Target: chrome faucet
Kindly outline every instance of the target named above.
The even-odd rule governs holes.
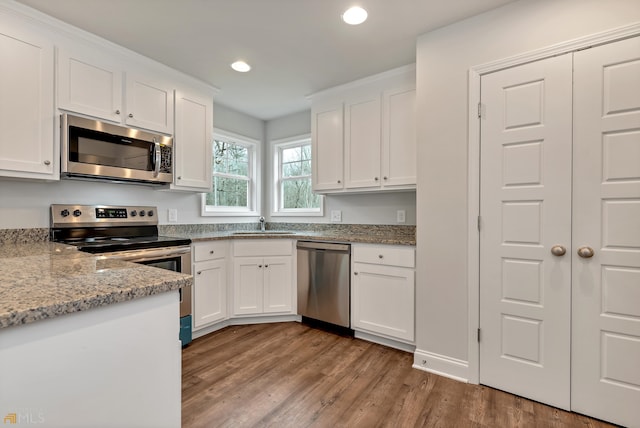
[[[262,215],[259,219],[260,225],[260,230],[263,232],[265,232],[265,219]]]

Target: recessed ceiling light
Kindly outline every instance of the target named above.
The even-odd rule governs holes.
[[[251,70],[251,66],[246,63],[247,62],[241,61],[237,61],[233,63],[232,62],[231,66],[235,71],[242,72],[247,72]]]
[[[357,25],[363,23],[367,18],[368,14],[366,10],[358,6],[354,6],[345,11],[342,17],[343,21],[351,25]]]

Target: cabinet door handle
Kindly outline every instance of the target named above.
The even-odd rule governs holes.
[[[341,180],[337,180],[337,184],[341,184]]]
[[[262,265],[258,265],[258,268],[262,268],[263,266]]]
[[[202,271],[198,271],[197,274],[200,275],[202,274]]]
[[[209,253],[210,254],[214,254],[214,250],[210,250]]]
[[[263,266],[266,268],[267,268],[270,266],[268,265]]]
[[[383,180],[388,180],[388,178],[389,177],[385,176],[384,175]]]
[[[376,181],[379,181],[379,178],[378,177],[374,177],[375,182]]]
[[[44,163],[44,165],[48,166],[52,163],[48,160],[45,160]]]
[[[120,113],[120,110],[116,110],[115,113],[116,115],[120,115],[121,111]]]
[[[358,272],[354,272],[354,275],[358,275]]]
[[[133,118],[135,116],[131,113],[129,113],[128,117],[131,118]]]
[[[379,259],[383,259],[384,256],[381,254],[378,255]]]

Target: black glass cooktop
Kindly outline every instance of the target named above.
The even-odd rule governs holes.
[[[97,254],[101,253],[127,251],[175,246],[190,245],[190,239],[160,236],[144,236],[142,237],[120,237],[98,238],[88,238],[81,240],[68,240],[62,241],[68,244],[76,246],[80,251]]]

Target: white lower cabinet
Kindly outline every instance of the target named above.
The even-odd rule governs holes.
[[[193,315],[194,331],[204,327],[223,320],[227,318],[227,256],[228,241],[206,242],[193,244],[193,255],[194,259],[193,268],[194,283],[193,290]]]
[[[291,240],[240,240],[234,242],[233,281],[233,315],[237,316],[270,314],[277,313],[285,314],[292,313],[294,297],[293,244]]]
[[[351,323],[354,330],[361,331],[408,343],[413,343],[415,339],[415,249],[411,247],[404,247],[381,245],[356,244],[352,246],[353,261],[351,283]]]

